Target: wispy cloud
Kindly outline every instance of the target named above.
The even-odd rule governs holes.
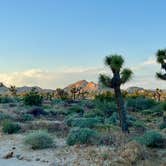
[[[91,67],[87,68],[81,67],[73,67],[75,68],[68,67],[64,67],[64,68],[57,71],[49,71],[38,69],[32,69],[20,72],[4,73],[0,73],[0,81],[9,86],[9,85],[24,86],[22,85],[33,86],[39,86],[45,88],[50,88],[55,89],[58,87],[62,87],[62,88],[69,84],[79,80],[85,79],[89,81],[93,81],[97,82],[98,81],[98,77],[100,73],[108,73],[109,75],[109,70],[103,67]],[[123,87],[136,86],[138,86],[146,88],[157,88],[155,87],[165,88],[165,82],[158,80],[155,78],[155,74],[159,69],[159,65],[157,65],[155,60],[154,58],[150,58],[145,61],[132,67],[131,67],[134,72],[134,76],[132,80]]]

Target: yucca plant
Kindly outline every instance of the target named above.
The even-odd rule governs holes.
[[[156,73],[156,77],[162,80],[166,80],[166,53],[166,49],[162,50],[158,50],[156,54],[157,62],[158,63],[161,65],[161,70],[162,68],[165,72],[165,73],[159,72]]]
[[[122,69],[124,62],[124,60],[122,56],[120,55],[109,55],[111,56],[106,56],[105,61],[105,65],[109,67],[111,69],[113,76],[111,79],[109,76],[101,74],[99,78],[99,82],[103,85],[107,87],[112,88],[114,89],[117,105],[118,110],[119,114],[120,124],[123,132],[129,132],[127,121],[125,105],[124,106],[124,101],[122,93],[120,88],[122,84],[124,84],[129,81],[132,77],[133,72],[130,69],[126,68]]]

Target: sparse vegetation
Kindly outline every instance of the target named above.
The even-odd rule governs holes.
[[[42,104],[43,98],[37,91],[35,88],[31,88],[33,89],[28,93],[25,95],[24,99],[24,103],[25,105],[36,106],[40,106]]]
[[[141,137],[136,138],[136,140],[142,144],[145,144],[146,146],[154,148],[155,147],[163,147],[164,145],[164,140],[163,136],[159,133],[154,131],[149,131],[146,133]]]
[[[92,145],[93,144],[97,144],[99,140],[99,134],[95,131],[91,129],[87,128],[75,128],[71,129],[71,130],[67,138],[67,144],[71,146],[77,144],[88,144]]]
[[[18,133],[19,132],[21,128],[19,124],[11,121],[9,120],[4,120],[4,122],[2,124],[2,129],[4,133],[11,134]]]
[[[53,139],[46,131],[38,130],[40,131],[35,131],[27,135],[25,139],[25,144],[29,145],[32,149],[36,150],[37,149],[43,149],[52,147],[54,142],[53,143]]]

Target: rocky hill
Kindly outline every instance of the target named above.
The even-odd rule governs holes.
[[[144,91],[144,89],[140,87],[130,87],[126,89],[127,92],[131,94],[136,92],[139,91]]]
[[[97,84],[93,82],[89,82],[85,80],[80,80],[82,81],[79,81],[75,83],[71,84],[63,89],[66,90],[64,91],[70,92],[71,89],[75,87],[76,88],[80,88],[84,91],[91,92],[97,92],[99,89],[98,84]]]

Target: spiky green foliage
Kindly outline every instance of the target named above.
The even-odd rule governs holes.
[[[122,70],[123,64],[124,64],[124,60],[122,56],[120,55],[110,55],[105,58],[105,64],[111,68],[113,74],[118,73],[121,77],[122,78],[117,79],[117,76],[115,79],[114,74],[112,79],[108,76],[103,74],[100,74],[99,79],[99,83],[104,86],[106,87],[113,88],[115,87],[113,86],[124,84],[129,81],[131,80],[133,73],[130,69],[126,68]],[[119,80],[119,84],[118,82]]]
[[[162,69],[165,70],[165,73],[158,72],[156,73],[156,77],[162,80],[166,80],[166,49],[162,50],[158,50],[156,54],[156,59],[157,63],[159,63],[160,64]]]
[[[105,64],[109,66],[109,68],[110,66],[112,70],[114,70],[118,71],[122,68],[124,61],[124,60],[121,55],[113,55],[109,56],[106,56],[105,60]]]
[[[130,69],[126,68],[122,70],[121,75],[121,80],[122,84],[124,84],[129,81],[130,81],[130,80],[132,77],[133,73]]]
[[[105,87],[110,87],[111,85],[111,79],[107,76],[103,74],[100,74],[99,78],[99,82]]]

